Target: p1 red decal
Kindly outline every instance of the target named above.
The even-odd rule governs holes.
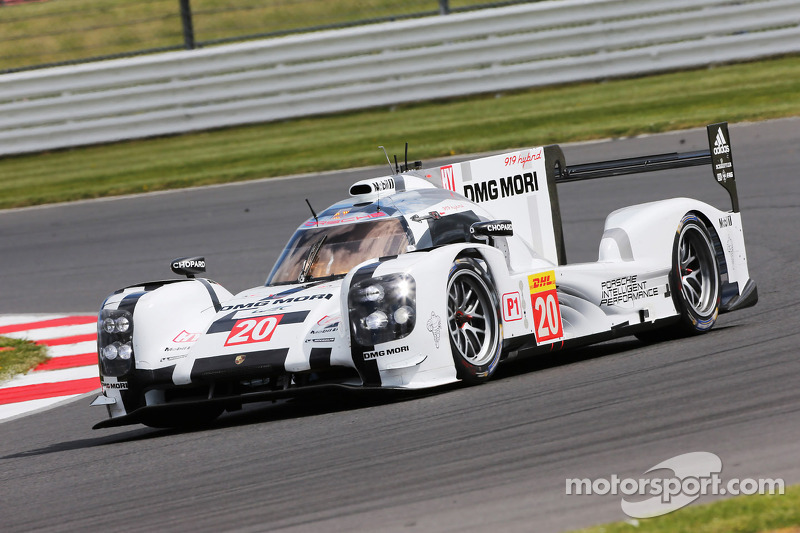
[[[502,300],[503,320],[507,322],[519,320],[522,318],[522,313],[520,303],[520,294],[516,291],[511,293],[507,293],[503,295]]]

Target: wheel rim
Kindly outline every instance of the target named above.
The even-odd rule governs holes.
[[[456,273],[448,285],[448,328],[452,346],[459,356],[473,365],[481,366],[493,360],[495,355],[494,339],[496,335],[496,313],[489,298],[488,288],[483,280],[476,274],[465,269]]]
[[[695,313],[702,316],[707,315],[715,309],[717,298],[717,264],[712,252],[712,247],[707,235],[694,225],[687,225],[682,232],[679,243],[679,261],[681,289],[685,301]]]

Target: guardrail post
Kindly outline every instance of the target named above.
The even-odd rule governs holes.
[[[440,15],[445,15],[449,14],[449,0],[439,0],[439,9]]]
[[[195,49],[195,43],[191,11],[190,0],[179,0],[184,40],[185,49]]]

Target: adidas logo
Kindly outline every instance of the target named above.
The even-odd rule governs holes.
[[[729,153],[730,149],[721,129],[723,128],[719,128],[716,137],[713,151],[714,155],[719,155]]]

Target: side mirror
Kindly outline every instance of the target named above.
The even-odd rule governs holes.
[[[186,257],[176,259],[171,262],[171,269],[175,274],[184,275],[188,278],[194,278],[196,274],[206,273],[205,257]]]
[[[479,222],[473,223],[470,227],[470,235],[472,239],[478,239],[498,237],[505,237],[513,235],[513,228],[511,220],[492,220],[494,221]]]

